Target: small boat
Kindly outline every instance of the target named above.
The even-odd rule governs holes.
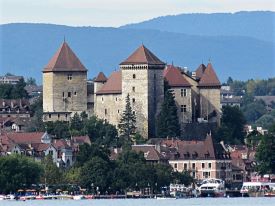
[[[213,178],[211,179],[207,179],[203,180],[201,186],[198,188],[199,194],[202,197],[224,197],[225,193],[224,181],[220,179],[217,179]]]
[[[242,196],[251,197],[259,197],[270,196],[268,197],[274,196],[275,183],[267,182],[243,182],[243,185],[240,191],[240,194],[241,192]]]
[[[74,195],[73,198],[73,200],[80,200],[85,199],[84,195]]]
[[[174,197],[156,197],[157,200],[175,200],[178,198]]]

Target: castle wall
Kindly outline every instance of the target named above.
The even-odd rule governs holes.
[[[50,73],[43,73],[43,110],[44,112],[49,111],[53,112],[53,76],[54,76],[52,72],[48,72]]]
[[[96,95],[95,98],[95,115],[99,118],[108,121],[109,123],[115,125],[116,127],[119,123],[121,115],[124,109],[122,107],[122,103],[123,99],[121,98],[121,94],[103,94],[101,95]]]
[[[155,69],[149,69],[148,72],[148,101],[149,105],[148,110],[149,117],[148,115],[149,127],[148,137],[153,137],[155,136],[156,128],[156,119],[161,109],[161,106],[163,102],[164,98],[164,83],[163,72],[163,68],[157,68]]]
[[[216,111],[217,115],[217,122],[219,122],[220,118],[220,112],[221,114],[220,105],[220,88],[211,88],[203,87],[199,89],[200,95],[200,113],[202,118],[207,118],[208,115],[214,111]]]
[[[173,93],[175,98],[175,102],[177,106],[177,109],[179,120],[182,127],[184,123],[187,123],[192,122],[192,91],[190,87],[172,87]]]
[[[148,98],[149,100],[148,93],[149,90],[148,85],[148,70],[146,69],[146,65],[139,66],[144,68],[123,68],[122,71],[122,105],[123,111],[125,108],[125,104],[126,104],[125,100],[127,95],[129,94],[132,108],[136,115],[136,124],[137,130],[143,137],[148,138],[148,126],[149,128],[148,119],[148,111],[149,105]]]

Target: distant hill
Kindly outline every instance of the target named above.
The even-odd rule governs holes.
[[[156,29],[156,30],[173,32],[182,33],[193,35],[212,36],[218,36],[222,35],[229,36],[246,36],[256,38],[262,40],[275,42],[275,12],[267,11],[253,11],[249,12],[225,13],[202,14],[200,13],[188,14],[172,15],[155,18],[150,20],[139,23],[126,25],[120,28],[145,29]]]
[[[138,29],[103,28],[87,27],[74,27],[46,24],[34,24],[24,23],[22,24],[12,24],[0,25],[0,75],[8,72],[20,75],[35,77],[38,82],[42,83],[42,75],[41,71],[62,43],[65,36],[68,43],[89,71],[89,78],[94,77],[99,71],[103,71],[108,75],[113,71],[118,69],[118,64],[128,57],[139,45],[143,43],[163,61],[169,63],[173,62],[175,65],[186,66],[191,70],[196,69],[201,62],[207,63],[209,58],[222,81],[226,80],[229,75],[235,79],[262,78],[274,76],[274,43],[264,41],[249,37],[231,36],[204,36],[192,35],[154,30]]]

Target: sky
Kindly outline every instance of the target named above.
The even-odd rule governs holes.
[[[76,26],[107,26],[116,27],[130,23],[134,23],[139,22],[160,16],[169,15],[173,15],[183,13],[207,13],[228,12],[247,11],[264,10],[275,11],[275,0],[134,0],[51,0],[0,0],[0,24],[24,22],[33,23],[49,23]]]

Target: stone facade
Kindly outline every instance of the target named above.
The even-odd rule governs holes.
[[[210,63],[206,66],[202,64],[191,76],[185,71],[179,67],[175,67],[172,65],[167,65],[160,60],[150,51],[142,45],[136,51],[120,64],[120,70],[113,72],[108,79],[102,72],[92,81],[87,81],[87,71],[66,43],[64,43],[43,71],[43,99],[44,121],[69,121],[71,116],[76,112],[80,113],[84,111],[91,115],[95,115],[99,118],[117,126],[119,123],[121,115],[125,108],[125,99],[129,93],[132,109],[136,116],[136,121],[137,131],[145,138],[155,137],[156,125],[156,119],[161,107],[164,97],[164,80],[167,80],[170,87],[174,94],[176,104],[178,108],[178,115],[183,132],[186,124],[200,121],[207,122],[219,122],[220,116],[220,83]]]

